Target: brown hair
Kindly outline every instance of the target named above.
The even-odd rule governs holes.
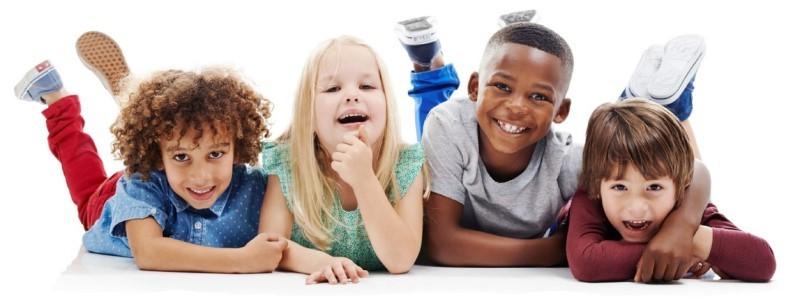
[[[687,134],[675,116],[664,107],[645,99],[630,99],[620,102],[603,104],[596,109],[591,116],[588,124],[582,164],[581,186],[587,189],[590,198],[599,199],[601,180],[611,178],[618,179],[623,177],[628,164],[633,164],[648,180],[664,176],[670,177],[676,185],[676,200],[680,203],[692,178],[694,158],[692,150]]]
[[[230,133],[234,144],[234,160],[236,164],[242,163],[253,164],[257,163],[262,139],[269,135],[267,120],[270,115],[271,102],[256,92],[236,74],[230,70],[221,68],[212,68],[199,71],[189,71],[173,70],[158,72],[134,87],[125,106],[111,129],[116,138],[112,146],[115,156],[124,162],[126,174],[140,173],[145,181],[149,178],[149,173],[163,167],[159,141],[164,138],[171,139],[175,129],[179,130],[178,138],[182,138],[191,127],[199,133],[194,137],[195,142],[203,136],[203,125],[208,125],[212,134]]]

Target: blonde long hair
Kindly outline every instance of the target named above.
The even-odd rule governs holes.
[[[394,168],[403,145],[400,139],[396,113],[396,105],[387,74],[387,68],[371,47],[356,38],[347,35],[324,41],[309,57],[303,70],[296,95],[293,114],[293,120],[288,130],[279,138],[279,142],[288,143],[290,154],[290,165],[292,172],[292,184],[287,201],[293,201],[294,220],[307,239],[320,249],[328,249],[332,238],[332,225],[338,223],[333,211],[336,184],[333,172],[327,164],[327,154],[319,142],[314,131],[316,86],[319,68],[322,58],[330,49],[344,45],[355,45],[367,48],[376,59],[386,101],[386,123],[377,160],[376,176],[389,197],[394,200],[399,197]]]

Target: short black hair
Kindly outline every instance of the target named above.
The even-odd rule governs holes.
[[[572,53],[570,48],[566,41],[558,34],[552,30],[542,25],[533,23],[525,22],[523,23],[515,23],[504,27],[492,35],[487,44],[483,55],[485,60],[491,51],[507,43],[513,43],[520,44],[535,48],[553,55],[557,57],[561,60],[561,64],[566,81],[564,86],[567,91],[571,78],[574,63]]]

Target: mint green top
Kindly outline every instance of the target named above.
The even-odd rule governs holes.
[[[339,223],[333,222],[333,235],[329,250],[323,251],[335,257],[347,257],[361,267],[367,270],[384,270],[385,268],[376,255],[370,242],[358,208],[349,212],[343,209],[338,195],[335,196],[332,214],[338,219]],[[289,148],[287,144],[269,142],[262,145],[262,158],[263,166],[268,175],[278,175],[283,194],[287,202],[287,207],[293,212],[293,200],[290,194],[292,183]],[[395,174],[399,191],[400,199],[404,197],[410,186],[418,175],[424,162],[424,153],[420,144],[406,146],[400,153],[399,158],[395,166]],[[291,240],[307,248],[317,249],[304,235],[297,223],[292,226]],[[392,198],[387,195],[388,201],[393,202]]]

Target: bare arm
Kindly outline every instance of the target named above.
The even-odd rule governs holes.
[[[352,187],[359,205],[359,209],[364,220],[364,224],[371,243],[377,256],[390,273],[405,273],[412,267],[420,251],[422,236],[422,217],[423,211],[422,204],[423,184],[421,172],[415,179],[404,197],[393,208],[375,176],[363,184],[358,184]]]
[[[710,175],[704,164],[696,159],[692,183],[686,192],[686,199],[672,212],[668,215],[659,231],[648,244],[640,260],[635,280],[642,282],[679,280],[699,259],[694,256],[692,241],[700,223],[710,195]]]
[[[125,222],[126,231],[135,262],[140,269],[162,271],[180,271],[226,273],[250,273],[271,272],[276,268],[282,252],[286,245],[286,241],[267,237],[267,235],[259,235],[242,248],[216,248],[197,245],[162,236],[162,228],[152,217],[143,219],[131,220]]]
[[[475,230],[461,228],[460,223],[463,207],[458,202],[433,192],[425,208],[427,219],[425,226],[428,253],[433,261],[440,264],[454,266],[553,266],[563,262],[565,258],[564,249],[565,240],[563,235],[555,235],[549,238],[533,239],[518,239],[499,236]]]

